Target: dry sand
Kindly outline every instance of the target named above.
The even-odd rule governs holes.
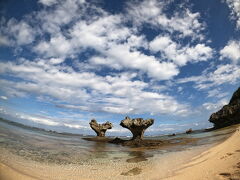
[[[168,180],[205,180],[219,180],[223,179],[236,180],[240,180],[240,128],[238,128],[234,134],[224,142],[199,155],[194,158],[190,163],[186,164],[182,167],[183,169],[177,172],[177,175],[165,179]]]
[[[0,180],[31,180],[35,179],[50,180],[84,180],[107,179],[111,180],[114,179],[124,180],[129,179],[136,180],[134,179],[155,180],[161,179],[174,180],[222,180],[226,179],[233,180],[240,180],[240,128],[238,128],[234,134],[229,138],[227,140],[204,152],[190,160],[176,171],[172,171],[167,174],[169,178],[162,178],[163,176],[164,167],[163,162],[156,158],[152,161],[145,161],[137,163],[123,163],[117,159],[112,162],[94,165],[54,165],[24,160],[20,157],[9,154],[9,152],[1,152],[1,157],[6,157],[0,159],[1,162],[0,167]],[[172,165],[173,161],[171,161],[170,166]],[[181,157],[181,153],[177,156]],[[178,162],[178,159],[174,160]]]

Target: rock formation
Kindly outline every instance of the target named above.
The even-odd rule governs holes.
[[[91,128],[95,131],[98,137],[105,137],[105,134],[107,130],[112,128],[113,127],[112,124],[113,123],[111,123],[107,121],[107,122],[102,124],[98,124],[96,120],[94,118],[93,121],[92,119],[90,123],[89,123]]]
[[[120,125],[125,128],[129,129],[133,135],[132,140],[141,140],[143,139],[143,135],[146,129],[154,123],[154,119],[150,119],[144,120],[141,118],[132,119],[128,117],[125,118],[125,119],[121,121]]]
[[[193,130],[191,128],[187,130],[186,133],[187,134],[189,134],[193,132]]]
[[[223,106],[223,108],[217,112],[212,114],[210,117],[209,121],[213,123],[214,123],[214,128],[220,128],[225,127],[231,125],[240,123],[240,88],[238,88],[238,90],[234,92],[234,93],[228,105]]]

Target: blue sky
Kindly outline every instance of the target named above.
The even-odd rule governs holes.
[[[23,0],[19,1],[9,0],[0,2],[0,114],[3,117],[23,123],[55,130],[87,134],[93,134],[88,125],[89,121],[93,118],[100,122],[111,121],[115,127],[107,134],[112,135],[130,134],[127,130],[120,127],[119,123],[125,116],[149,118],[155,118],[155,124],[147,130],[147,134],[161,134],[184,131],[189,128],[197,129],[211,127],[208,119],[210,115],[228,102],[233,92],[239,87],[240,77],[240,2],[236,0],[179,0],[159,1],[155,0],[135,1],[128,1],[94,0],[90,1],[78,0]]]

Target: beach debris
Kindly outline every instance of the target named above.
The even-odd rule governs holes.
[[[193,130],[191,128],[187,130],[186,133],[187,134],[189,134],[193,132]]]
[[[132,119],[128,117],[125,118],[125,119],[121,121],[120,125],[125,128],[129,129],[133,135],[132,140],[142,140],[143,138],[144,133],[146,129],[154,123],[154,119],[149,119],[145,120],[142,118],[138,118]]]
[[[240,86],[237,91],[235,91],[228,105],[223,106],[222,109],[217,112],[212,114],[209,119],[210,122],[214,124],[214,128],[216,129],[221,128],[235,124],[236,124],[240,123]]]
[[[98,137],[105,137],[105,134],[108,129],[112,129],[113,126],[112,123],[111,123],[107,121],[107,122],[102,124],[98,124],[96,120],[94,119],[92,119],[90,123],[89,122],[91,128],[95,131]]]

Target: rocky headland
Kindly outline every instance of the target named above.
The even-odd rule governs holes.
[[[240,123],[240,86],[234,93],[228,105],[223,106],[219,111],[214,113],[210,116],[209,121],[214,124],[214,129],[222,128],[228,126]]]

